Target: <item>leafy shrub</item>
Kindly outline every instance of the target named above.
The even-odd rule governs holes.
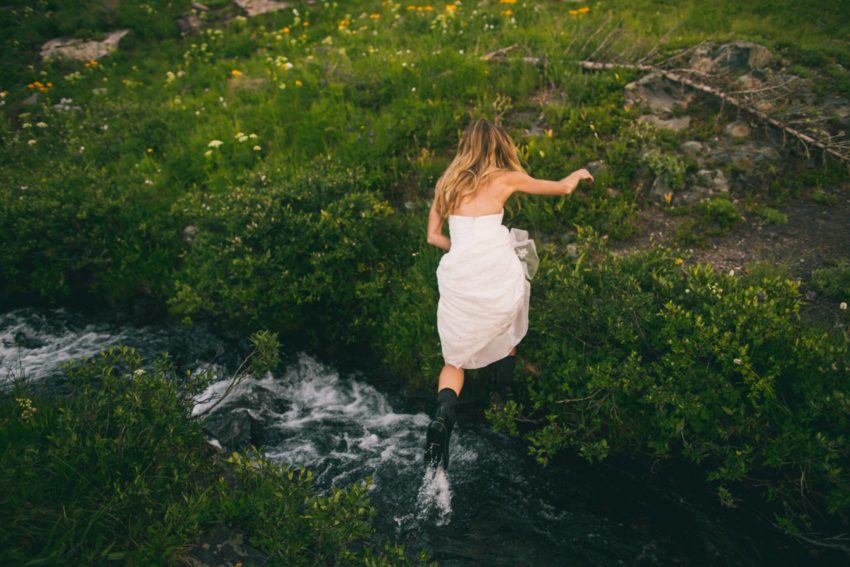
[[[302,332],[314,341],[324,338],[337,344],[361,342],[381,318],[378,304],[392,275],[391,268],[400,264],[409,237],[395,211],[379,194],[361,168],[344,168],[322,158],[289,180],[270,183],[259,180],[252,186],[242,186],[220,193],[189,193],[176,205],[182,215],[198,229],[176,278],[176,292],[169,301],[173,313],[184,317],[211,316],[247,328],[266,326],[292,334]]]
[[[369,519],[376,514],[366,495],[370,480],[344,488],[335,487],[328,496],[313,493],[310,471],[270,463],[252,446],[243,454],[234,453],[225,461],[211,457],[202,424],[191,418],[194,396],[211,377],[205,373],[180,377],[164,354],[147,371],[135,350],[119,345],[91,358],[66,364],[67,395],[35,396],[22,382],[0,394],[0,487],[5,499],[1,509],[0,556],[6,561],[88,565],[115,562],[126,565],[174,565],[185,553],[186,545],[214,523],[234,524],[247,533],[250,542],[268,555],[271,565],[355,565],[369,558],[377,563],[409,564],[402,548],[388,542],[383,553],[361,549],[373,539]],[[264,370],[276,360],[277,345],[274,337],[266,333],[255,335],[257,369]]]
[[[641,155],[642,162],[646,163],[656,177],[662,177],[673,190],[684,188],[685,174],[685,165],[681,158],[675,154],[663,152],[656,148],[651,148]]]
[[[838,300],[846,301],[850,300],[850,260],[842,259],[836,262],[834,266],[813,270],[812,275],[812,280],[816,287],[829,297]]]
[[[488,412],[495,426],[518,430],[516,420],[540,424],[525,433],[532,453],[543,463],[563,447],[574,447],[589,460],[599,460],[610,453],[646,454],[659,459],[683,457],[702,465],[728,504],[740,485],[761,485],[767,498],[775,502],[780,521],[789,530],[813,527],[812,506],[828,516],[828,521],[839,521],[850,507],[850,487],[847,428],[850,405],[850,334],[822,334],[801,323],[799,282],[781,277],[765,277],[756,281],[715,274],[709,265],[681,266],[670,249],[660,247],[622,257],[609,253],[595,231],[584,230],[575,262],[550,250],[536,280],[531,328],[525,343],[527,397],[521,405]]]
[[[774,208],[767,206],[761,206],[754,209],[755,214],[766,221],[769,224],[788,224],[788,216]]]
[[[721,197],[712,197],[699,202],[696,207],[699,218],[704,226],[714,228],[721,233],[741,220],[740,215],[734,204],[728,199]]]

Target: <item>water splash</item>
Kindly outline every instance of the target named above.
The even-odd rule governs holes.
[[[436,526],[444,526],[450,524],[452,513],[452,492],[448,475],[442,466],[434,468],[428,467],[423,476],[421,485],[417,495],[416,508],[416,518],[421,521],[426,522],[433,520]]]

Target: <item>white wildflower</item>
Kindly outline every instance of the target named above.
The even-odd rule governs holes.
[[[208,147],[214,148],[218,148],[224,143],[220,140],[213,140],[208,143]]]
[[[261,151],[261,147],[258,145],[254,145],[252,149],[253,149],[253,151],[257,152]]]
[[[842,310],[846,310],[848,309],[848,305],[847,302],[841,302],[839,306],[839,309]]]
[[[741,365],[742,363],[742,359],[738,358],[736,358],[732,361],[737,365]]]

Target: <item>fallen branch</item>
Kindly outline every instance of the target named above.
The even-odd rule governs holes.
[[[676,83],[683,84],[721,99],[725,103],[729,103],[737,108],[753,115],[765,122],[772,125],[785,133],[791,134],[802,143],[805,149],[807,158],[810,157],[807,143],[819,148],[826,154],[831,155],[850,167],[850,155],[846,155],[836,150],[830,145],[825,144],[798,130],[793,128],[717,89],[686,77],[676,72],[664,70],[652,65],[585,61],[580,61],[579,66],[584,69],[593,70],[602,70],[619,68],[638,69],[636,70],[655,72]]]

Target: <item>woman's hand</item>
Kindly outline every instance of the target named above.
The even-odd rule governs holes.
[[[575,191],[580,181],[587,180],[591,183],[594,183],[594,178],[588,170],[583,168],[573,172],[568,176],[559,181],[565,186],[564,194],[570,194]]]

